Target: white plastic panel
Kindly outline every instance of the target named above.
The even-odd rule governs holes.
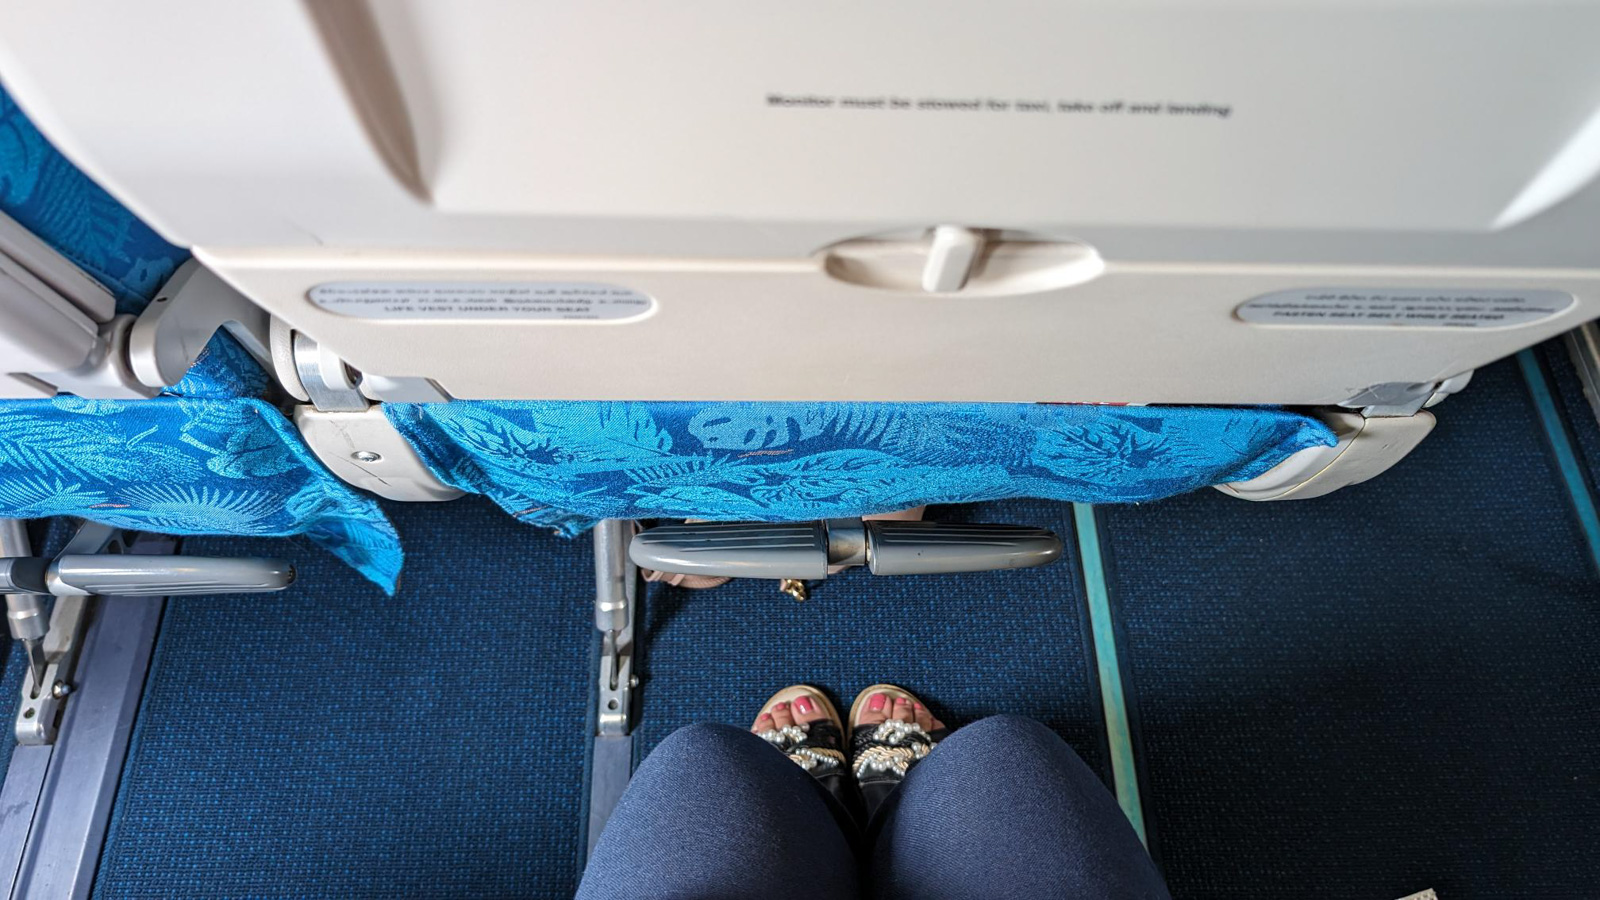
[[[15,399],[46,399],[55,395],[54,388],[39,381],[30,376],[0,373],[0,398]]]
[[[463,492],[443,484],[430,471],[411,445],[388,422],[381,407],[374,406],[364,411],[329,412],[298,405],[293,413],[296,426],[319,460],[343,481],[388,499],[411,502],[445,501],[463,496]]]
[[[0,74],[53,140],[173,240],[204,246],[430,247],[555,253],[792,258],[845,239],[908,226],[1020,227],[1089,244],[1109,259],[1159,260],[1174,245],[1189,259],[1287,263],[1373,262],[1600,265],[1600,248],[1564,227],[1540,226],[1541,213],[1591,189],[1600,156],[1594,122],[1600,110],[1599,2],[1289,0],[1098,0],[940,4],[831,0],[799,6],[711,0],[690,6],[591,0],[442,2],[129,0],[119,3],[1,1]],[[1600,221],[1600,200],[1588,200],[1586,223]],[[824,108],[786,101],[824,98]]]
[[[433,107],[435,133],[423,133],[424,177],[438,206],[455,212],[831,220],[890,210],[901,220],[989,225],[1064,221],[1171,226],[1487,229],[1599,107],[1600,59],[1592,52],[1600,11],[1536,3],[1158,2],[815,3],[785,6],[726,0],[685,6],[626,2],[462,4],[399,0],[374,6],[412,108]]]
[[[269,251],[203,255],[245,293],[262,298],[277,315],[368,373],[431,378],[453,398],[1043,401],[1185,403],[1337,403],[1376,383],[1437,381],[1486,363],[1600,314],[1600,272],[1111,265],[1097,278],[1067,288],[1002,296],[928,293],[854,285],[828,276],[820,259],[778,263],[541,259],[502,255]],[[1332,284],[1389,289],[1449,287],[1522,291],[1559,288],[1577,299],[1567,311],[1532,325],[1503,328],[1384,328],[1260,325],[1240,321],[1234,309],[1250,297],[1301,286]],[[370,280],[379,274],[393,283],[580,281],[624,287],[654,298],[653,313],[625,322],[356,318],[319,309],[307,296],[319,284]]]
[[[1367,481],[1388,470],[1415,449],[1431,432],[1437,423],[1434,415],[1426,410],[1410,416],[1365,418],[1355,412],[1323,411],[1319,416],[1336,434],[1339,443],[1332,447],[1314,447],[1303,449],[1253,480],[1215,485],[1219,491],[1245,500],[1264,501],[1310,499],[1323,496],[1341,488]]]

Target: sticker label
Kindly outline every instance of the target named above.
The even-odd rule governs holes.
[[[1530,324],[1557,316],[1573,307],[1577,299],[1566,292],[1547,290],[1471,290],[1316,288],[1275,292],[1247,301],[1235,311],[1242,320],[1259,324],[1309,326],[1368,327],[1493,328]]]
[[[322,284],[310,289],[309,300],[324,310],[345,316],[388,319],[448,319],[529,321],[615,321],[640,317],[652,311],[656,303],[651,297],[634,289],[599,283],[565,282],[479,282],[339,282]]]

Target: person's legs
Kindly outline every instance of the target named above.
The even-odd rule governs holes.
[[[607,824],[590,859],[577,894],[578,900],[605,898],[658,898],[840,900],[857,897],[857,863],[828,796],[814,778],[755,734],[723,725],[690,725],[671,734],[640,765]]]
[[[1057,734],[1027,718],[1000,715],[956,730],[917,765],[874,817],[870,871],[876,897],[923,899],[1064,897],[1105,898],[1170,898],[1161,876],[1109,791]]]

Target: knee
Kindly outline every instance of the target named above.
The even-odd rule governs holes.
[[[961,756],[985,768],[1027,768],[1043,763],[1058,765],[1065,759],[1076,759],[1076,754],[1053,730],[1033,719],[1016,715],[996,715],[978,721],[958,729],[939,745],[930,760],[941,756],[950,762]]]
[[[961,737],[969,741],[982,741],[999,745],[1019,744],[1024,745],[1042,745],[1065,744],[1054,731],[1036,720],[1021,715],[1001,714],[982,719],[961,728],[951,735],[951,740]]]
[[[768,747],[764,741],[747,731],[723,724],[697,723],[678,728],[660,742],[649,756],[663,762],[676,761],[716,765],[740,758],[755,750],[761,751]]]
[[[728,725],[696,724],[677,729],[653,749],[635,771],[623,800],[646,806],[681,807],[709,803],[715,806],[731,803],[759,806],[763,794],[791,788],[787,783],[791,774],[809,777],[759,737]]]

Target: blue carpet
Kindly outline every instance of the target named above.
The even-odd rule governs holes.
[[[1515,365],[1496,365],[1441,408],[1441,428],[1406,463],[1372,483],[1309,503],[1247,504],[1212,492],[1100,512],[1152,841],[1178,897],[1346,896],[1384,900],[1432,885],[1447,899],[1589,895],[1588,851],[1600,841],[1600,688],[1591,674],[1600,657],[1600,593]],[[566,897],[574,887],[581,804],[592,581],[588,542],[546,538],[475,498],[442,505],[390,505],[412,555],[399,598],[390,601],[307,543],[191,538],[189,552],[294,555],[303,579],[285,596],[180,600],[170,605],[95,894],[101,897]],[[1104,778],[1109,772],[1075,555],[1046,570],[895,580],[853,572],[817,586],[802,605],[755,581],[701,593],[653,586],[647,605],[641,750],[690,721],[744,722],[774,688],[799,680],[819,684],[843,704],[876,679],[905,683],[955,725],[1002,710],[1030,715],[1057,729]],[[935,511],[936,516],[1045,525],[1072,541],[1070,506],[1015,501]],[[1596,464],[1600,430],[1576,419],[1572,379],[1542,350],[1585,459]]]
[[[15,641],[11,641],[7,635],[4,649],[0,651],[0,665],[4,666],[0,673],[0,715],[4,716],[0,723],[5,729],[4,734],[0,734],[0,778],[7,769],[15,746],[14,732],[12,728],[18,709],[20,695],[26,670],[26,656]]]
[[[188,539],[188,553],[287,555],[299,565],[300,579],[282,595],[178,599],[169,603],[96,886],[96,897],[565,898],[575,889],[584,760],[593,587],[589,543],[554,538],[516,522],[484,500],[469,498],[445,504],[394,504],[387,508],[405,538],[409,558],[401,591],[391,600],[340,562],[302,540]]]
[[[1031,716],[1056,729],[1104,778],[1108,772],[1098,694],[1087,658],[1081,579],[1074,557],[1034,570],[908,578],[875,577],[858,568],[814,586],[810,601],[801,604],[778,592],[774,582],[741,581],[706,592],[653,586],[647,606],[651,634],[645,649],[641,742],[647,750],[676,728],[696,721],[746,725],[769,695],[783,686],[803,681],[829,691],[843,715],[857,692],[877,682],[897,683],[917,693],[951,726],[1003,711]],[[1047,501],[1010,501],[934,510],[932,517],[1045,526],[1072,542],[1071,506]]]
[[[1600,588],[1515,363],[1483,369],[1467,391],[1439,406],[1440,426],[1410,459],[1372,482],[1314,501],[1249,504],[1208,491],[1148,506],[1105,509],[1115,602],[1124,620],[1129,690],[1137,699],[1146,811],[1173,893],[1180,897],[1274,898],[1288,896],[1393,898],[1432,886],[1448,900],[1593,897],[1593,850],[1600,842]]]

